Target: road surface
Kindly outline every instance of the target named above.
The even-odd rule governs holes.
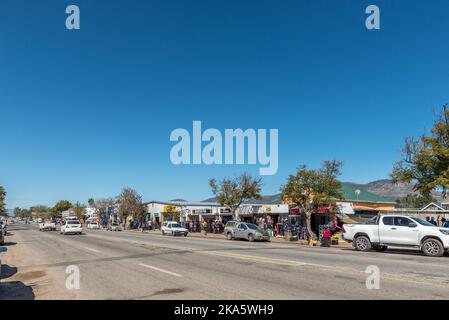
[[[434,258],[422,256],[418,251],[390,250],[384,253],[370,252],[357,252],[351,249],[310,247],[275,243],[254,243],[192,237],[175,237],[133,232],[111,232],[99,230],[88,230],[82,235],[62,235],[57,232],[40,232],[36,225],[17,224],[9,227],[11,235],[6,238],[6,245],[0,249],[0,258],[3,262],[0,299],[231,299],[449,299],[449,257]],[[380,272],[379,289],[367,289],[366,280],[369,275],[365,271],[368,266],[376,266]],[[74,268],[78,268],[80,276],[79,289],[74,285],[72,277]]]

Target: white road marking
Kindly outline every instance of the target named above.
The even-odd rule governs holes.
[[[99,253],[101,252],[99,251],[98,250],[87,247],[84,247],[84,249],[94,252]]]
[[[182,275],[172,272],[162,269],[152,266],[145,264],[141,263],[138,265],[144,267],[148,268],[161,272],[165,273],[178,277],[182,277]]]

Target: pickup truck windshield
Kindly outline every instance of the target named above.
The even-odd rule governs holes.
[[[427,226],[434,226],[434,225],[427,221],[421,218],[417,217],[412,217],[412,219],[422,225]]]

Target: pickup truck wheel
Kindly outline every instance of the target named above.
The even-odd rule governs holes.
[[[354,246],[357,251],[368,251],[372,248],[371,243],[368,237],[364,236],[359,236],[355,239]]]
[[[425,240],[422,245],[422,249],[423,253],[427,256],[439,257],[443,255],[444,253],[444,248],[442,244],[439,240],[431,238],[426,240]]]
[[[232,234],[231,232],[228,232],[226,236],[227,240],[232,240],[233,239]]]
[[[374,246],[373,249],[378,252],[382,252],[386,251],[388,247],[386,246]]]

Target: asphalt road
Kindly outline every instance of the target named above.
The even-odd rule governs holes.
[[[11,235],[6,238],[7,243],[0,251],[0,257],[3,263],[0,299],[212,299],[449,299],[449,257],[434,258],[422,256],[418,251],[390,250],[384,253],[371,252],[363,253],[350,249],[310,247],[275,243],[254,243],[190,237],[176,237],[130,232],[87,231],[82,235],[61,235],[57,232],[40,232],[36,225],[18,224],[9,228]],[[366,267],[376,265],[380,272],[379,289],[367,289],[366,280],[369,274],[365,273]],[[67,266],[76,266],[80,272],[80,289],[67,289]]]

